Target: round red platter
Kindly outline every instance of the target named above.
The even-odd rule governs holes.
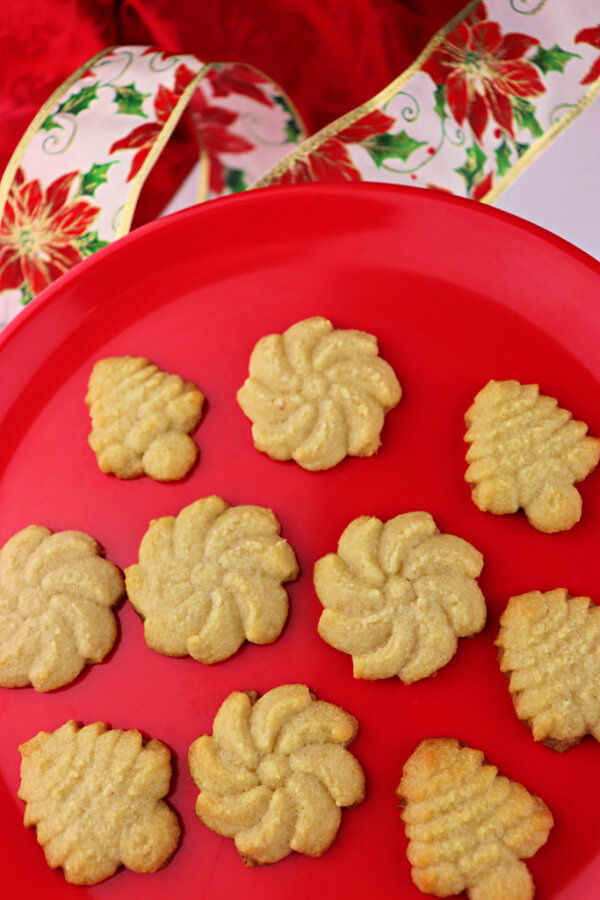
[[[600,747],[591,737],[561,756],[534,742],[528,729],[516,719],[494,645],[500,615],[512,593],[562,586],[600,602],[597,550],[600,531],[600,471],[582,483],[583,520],[568,533],[546,535],[535,532],[521,515],[498,517],[478,512],[465,482],[464,413],[476,392],[491,378],[534,382],[600,435],[600,266],[569,245],[510,216],[441,194],[379,185],[321,186],[254,191],[186,211],[147,226],[90,259],[50,288],[7,328],[0,342],[0,544],[29,523],[90,532],[121,568],[137,561],[137,548],[151,518],[173,514],[197,498],[217,493],[231,503],[272,507],[301,564],[301,579],[289,586],[290,616],[281,638],[271,646],[245,646],[234,658],[214,666],[160,656],[145,647],[140,621],[126,600],[119,608],[119,641],[105,663],[88,668],[72,685],[48,694],[0,688],[0,850],[4,896],[128,898],[303,898],[313,893],[330,898],[416,898],[395,791],[406,759],[422,737],[453,736],[484,751],[490,761],[544,799],[556,818],[548,842],[529,863],[540,898],[596,898],[600,867]],[[344,813],[337,841],[320,860],[293,855],[267,868],[244,868],[231,841],[207,830],[194,816],[195,789],[187,768],[187,748],[198,735],[208,732],[220,703],[233,690],[266,690],[289,681],[307,683],[320,698],[340,704],[357,717],[361,730],[351,749],[366,770],[367,796],[358,808]],[[350,658],[325,645],[316,630],[320,607],[311,582],[314,561],[335,547],[349,520],[364,513],[385,519],[410,510],[428,510],[441,530],[470,540],[486,557],[480,584],[488,603],[488,622],[482,634],[460,642],[458,654],[437,676],[407,687],[398,680],[354,681]],[[95,888],[75,888],[48,867],[34,834],[22,827],[18,745],[41,730],[53,730],[69,719],[135,729],[165,742],[173,752],[174,775],[170,800],[183,822],[182,844],[170,864],[152,876],[122,871]],[[276,463],[253,448],[249,423],[235,401],[256,339],[312,315],[326,315],[337,327],[362,329],[378,336],[381,355],[393,366],[404,388],[404,399],[386,418],[381,451],[373,458],[347,459],[329,472],[309,473],[293,463]],[[140,354],[200,385],[209,402],[196,436],[200,461],[185,481],[167,486],[144,478],[129,483],[101,474],[87,442],[89,421],[84,399],[92,364],[102,356]]]

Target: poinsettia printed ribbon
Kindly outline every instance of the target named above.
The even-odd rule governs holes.
[[[373,99],[305,140],[302,124],[282,91],[260,72],[239,64],[204,63],[192,55],[168,54],[154,48],[118,47],[97,55],[56,92],[28,129],[0,182],[0,328],[46,286],[82,260],[129,230],[141,187],[187,106],[197,131],[200,150],[199,202],[250,187],[309,181],[383,181],[437,189],[489,203],[600,93],[600,12],[597,0],[473,0],[431,41],[413,65]]]
[[[13,156],[0,185],[0,327],[61,274],[129,230],[142,185],[186,108],[198,136],[200,163],[198,202],[245,189],[305,136],[303,124],[280,88],[252,67],[234,63],[205,64],[194,56],[164,53],[152,47],[116,47],[98,54],[61,87],[35,118]]]
[[[600,5],[594,0],[487,0],[471,3],[434,38],[412,66],[372,100],[313,135],[263,177],[256,186],[314,181],[382,181],[438,189],[490,203],[600,91]]]

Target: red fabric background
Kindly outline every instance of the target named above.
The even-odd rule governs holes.
[[[0,172],[5,167],[23,132],[41,105],[61,82],[96,52],[112,44],[149,43],[170,51],[190,52],[205,60],[233,60],[251,63],[280,84],[295,103],[311,133],[374,95],[412,62],[432,35],[464,5],[464,0],[120,0],[0,0]],[[196,150],[187,128],[179,128],[144,189],[135,223],[154,219],[195,162]]]

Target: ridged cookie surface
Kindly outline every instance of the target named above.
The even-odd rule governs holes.
[[[100,548],[92,536],[76,531],[52,532],[44,526],[31,525],[12,536],[0,551],[0,685],[7,687],[33,686],[37,691],[48,691],[63,686],[76,678],[86,664],[100,662],[112,649],[117,633],[116,620],[111,608],[124,594],[123,578],[118,568],[101,556]]]
[[[501,649],[500,665],[503,672],[510,674],[510,689],[517,714],[532,730],[534,738],[555,750],[563,751],[577,743],[588,733],[600,741],[600,609],[587,597],[571,597],[564,588],[546,592],[533,591],[511,598],[500,620],[501,627],[496,643]]]
[[[230,506],[219,497],[212,496],[197,501],[184,508],[177,517],[165,517],[152,521],[140,544],[139,563],[126,569],[126,588],[131,603],[144,620],[144,635],[149,646],[158,652],[172,656],[191,656],[205,663],[214,663],[232,656],[245,640],[258,644],[270,643],[278,637],[287,618],[288,598],[282,583],[295,579],[299,571],[293,549],[280,535],[280,525],[271,510],[256,506]]]
[[[251,354],[248,378],[236,396],[241,408],[253,423],[252,434],[256,448],[279,460],[293,459],[304,468],[312,471],[327,469],[337,464],[346,456],[370,456],[378,450],[385,412],[396,406],[401,397],[400,385],[390,365],[379,357],[376,337],[361,331],[337,329],[326,318],[314,317],[297,322],[282,334],[272,334],[260,339]]]
[[[163,799],[169,790],[171,775],[170,752],[161,742],[154,739],[145,744],[139,731],[111,729],[99,722],[81,727],[71,720],[53,733],[41,732],[19,748],[22,757],[19,796],[26,804],[24,823],[26,827],[36,827],[38,840],[44,850],[50,868],[62,867],[67,880],[75,884],[89,885],[98,883],[112,875],[121,864],[138,873],[154,872],[166,863],[177,847],[180,829],[176,814]]]
[[[189,765],[192,778],[200,790],[196,805],[196,814],[203,823],[220,834],[234,839],[236,848],[247,864],[266,864],[278,861],[294,851],[310,856],[321,856],[335,839],[341,819],[341,808],[354,806],[364,799],[364,777],[360,765],[346,747],[355,737],[358,729],[357,720],[338,706],[316,699],[305,685],[278,686],[261,696],[253,692],[235,692],[229,695],[220,708],[213,723],[213,734],[200,736],[189,748]]]
[[[96,455],[101,471],[125,479],[135,478],[145,474],[158,481],[170,481],[182,479],[194,465],[198,448],[190,436],[201,419],[204,395],[194,383],[184,381],[179,375],[164,372],[144,357],[123,356],[102,359],[95,364],[89,382],[86,402],[89,408],[92,424],[89,443]]]
[[[546,841],[554,820],[542,799],[532,795],[521,785],[499,774],[496,767],[487,763],[481,751],[460,745],[456,739],[439,738],[422,740],[404,766],[402,779],[397,792],[403,804],[402,814],[409,843],[407,854],[414,883],[422,892],[445,897],[466,892],[470,900],[531,900],[534,894],[534,885],[527,866],[521,860],[533,856]]]
[[[551,533],[569,529],[581,519],[582,499],[574,484],[584,479],[596,466],[600,458],[600,439],[587,436],[587,424],[573,420],[570,411],[559,408],[555,399],[540,394],[538,384],[522,385],[515,380],[499,381],[491,380],[477,395],[465,418],[468,429],[465,439],[470,445],[466,458],[469,464],[465,478],[472,486],[472,498],[479,509],[501,515],[515,512],[522,507],[531,525],[542,532]]]
[[[318,627],[319,633],[325,641],[353,658],[353,670],[355,678],[376,679],[397,676],[407,684],[433,674],[450,660],[457,650],[458,638],[474,634],[484,627],[486,616],[485,601],[476,581],[483,567],[483,556],[472,545],[458,537],[440,533],[431,515],[425,512],[410,512],[384,522],[375,517],[361,516],[349,524],[340,538],[337,551],[318,560],[314,569],[315,590],[324,608]]]

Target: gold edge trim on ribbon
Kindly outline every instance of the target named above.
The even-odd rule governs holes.
[[[104,49],[90,58],[71,75],[66,81],[62,82],[41,107],[25,131],[12,155],[0,181],[0,220],[3,215],[5,205],[17,170],[34,136],[39,130],[43,122],[57,104],[60,98],[66,94],[76,81],[101,58],[119,48],[112,46]]]
[[[600,78],[594,81],[581,98],[556,122],[548,128],[540,138],[536,141],[498,182],[480,199],[480,203],[492,204],[553,141],[587,108],[600,92]]]
[[[378,108],[394,95],[421,69],[424,62],[455,28],[470,15],[483,0],[471,0],[465,7],[445,24],[429,41],[413,63],[375,96],[323,128],[310,137],[298,148],[289,154],[262,177],[248,188],[253,189],[266,187],[276,178],[288,169],[294,161],[309,154],[328,139],[332,137],[368,113]]]
[[[209,190],[210,159],[203,140],[199,132],[198,132],[199,168],[197,189],[196,202],[198,204],[205,202],[208,198]]]
[[[150,171],[170,138],[197,86],[202,79],[213,66],[213,63],[204,64],[185,89],[143,163],[134,181],[123,206],[122,213],[115,236],[115,240],[128,233],[140,193]],[[201,168],[205,158],[201,153],[200,162]]]

